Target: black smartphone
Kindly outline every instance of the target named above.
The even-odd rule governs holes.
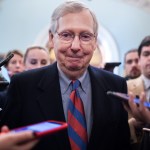
[[[7,63],[14,55],[12,52],[11,54],[6,57],[5,59],[0,62],[0,67],[1,67]]]
[[[33,131],[33,132],[35,136],[35,137],[39,138],[45,136],[49,134],[52,134],[60,131],[66,129],[68,125],[67,124],[66,122],[55,121],[53,120],[48,120],[46,121],[30,125],[24,126],[25,127],[20,127],[12,130],[10,131],[14,133],[15,132],[29,131]]]
[[[128,94],[117,92],[111,91],[107,91],[107,95],[115,96],[116,97],[122,100],[128,101],[129,99],[129,98]],[[145,101],[144,104],[144,106],[150,109],[150,102]],[[135,103],[138,104],[139,104],[140,101],[139,98],[136,97],[134,100]]]

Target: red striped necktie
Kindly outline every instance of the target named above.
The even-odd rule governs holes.
[[[68,133],[71,146],[71,149],[74,150],[86,150],[88,138],[87,137],[87,130],[85,116],[84,110],[83,103],[80,97],[79,93],[77,89],[79,87],[80,83],[80,81],[78,80],[74,81],[72,81],[72,87],[73,87],[72,91],[70,95],[70,98],[68,110]]]

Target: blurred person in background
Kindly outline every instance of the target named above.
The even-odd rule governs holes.
[[[27,49],[24,56],[24,60],[25,70],[29,70],[43,67],[49,65],[50,63],[49,53],[47,49],[43,47],[39,46],[34,46],[27,48]]]
[[[138,78],[132,79],[127,81],[128,91],[128,93],[132,92],[133,94],[133,96],[139,97],[143,91],[145,94],[145,100],[148,102],[150,102],[150,36],[146,36],[141,42],[138,49],[139,60],[139,64],[141,69],[141,74]],[[132,112],[129,112],[129,121],[131,132],[131,137],[135,144],[136,142],[138,146],[140,142],[142,137],[142,130],[144,123],[140,120],[135,118]]]
[[[133,79],[139,77],[141,73],[139,63],[138,65],[139,58],[137,49],[132,49],[128,51],[127,51],[124,56],[124,71],[126,80]]]
[[[5,55],[4,59],[12,53],[15,55],[3,66],[5,67],[2,67],[2,74],[4,77],[8,82],[7,86],[4,86],[3,82],[2,84],[1,82],[0,89],[3,89],[0,92],[0,117],[1,117],[3,110],[7,102],[6,97],[8,86],[12,76],[18,73],[20,73],[24,71],[23,56],[22,52],[19,50],[15,49],[10,51]],[[4,87],[1,86],[3,85]]]
[[[13,75],[24,71],[23,56],[22,52],[19,50],[15,49],[10,51],[6,54],[5,58],[12,53],[14,54],[14,57],[11,59],[4,65],[8,73],[9,78],[11,78]]]

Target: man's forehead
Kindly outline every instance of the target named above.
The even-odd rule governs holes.
[[[94,29],[94,21],[91,15],[91,14],[86,11],[82,11],[81,13],[71,13],[67,14],[60,18],[59,17],[58,24],[58,29],[61,29],[62,31],[65,30],[71,30],[73,29],[86,30],[84,31],[88,30],[92,32]]]
[[[126,59],[133,57],[133,56],[138,57],[138,52],[131,52],[126,55]]]
[[[78,19],[82,18],[83,20],[88,19],[91,21],[93,20],[93,22],[94,22],[93,18],[90,12],[91,11],[84,9],[86,10],[79,11],[81,12],[77,12],[67,13],[65,14],[59,18],[58,19],[57,21],[60,22],[62,19],[63,21],[65,17],[66,20],[66,18],[73,19],[71,20],[76,19],[78,18]],[[73,16],[75,17],[72,17]]]
[[[142,51],[150,51],[150,46],[144,46],[142,49]]]

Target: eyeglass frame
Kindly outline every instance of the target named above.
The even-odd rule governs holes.
[[[72,32],[68,31],[64,31],[60,32],[60,33],[56,31],[57,34],[63,43],[72,43],[76,35],[77,36],[78,36],[81,43],[86,44],[90,44],[90,42],[92,42],[96,36],[94,32],[94,34],[89,32],[81,32],[80,34],[76,34]],[[81,41],[81,36],[82,34],[86,34],[90,36],[91,39],[87,41],[85,40],[86,41],[82,40]],[[71,37],[70,36],[70,40],[66,41],[68,40],[63,39],[63,37],[61,35],[64,33],[70,33]]]

